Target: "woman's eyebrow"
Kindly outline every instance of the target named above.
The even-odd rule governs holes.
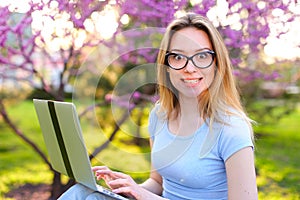
[[[171,49],[168,51],[174,52],[172,51],[181,52],[181,53],[185,51],[181,49]]]
[[[194,50],[194,52],[201,52],[205,50],[212,50],[210,48],[206,47],[203,48]],[[184,53],[185,51],[181,49],[178,49],[174,48],[176,49],[172,49],[168,50],[171,52],[175,51],[176,52]]]

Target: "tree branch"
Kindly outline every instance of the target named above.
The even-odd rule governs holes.
[[[135,108],[133,107],[131,108],[129,108],[128,112],[125,112],[120,120],[115,125],[115,127],[113,131],[109,137],[101,146],[97,147],[89,157],[91,161],[97,154],[98,154],[107,147],[112,140],[113,140],[116,135],[116,134],[120,128],[120,127],[127,119],[130,115],[132,111]]]
[[[41,157],[51,170],[53,170],[53,169],[50,162],[48,160],[45,154],[40,150],[36,144],[27,137],[25,135],[22,131],[17,128],[16,124],[11,120],[6,111],[5,106],[2,99],[0,99],[0,113],[3,118],[3,119],[8,126],[12,129],[14,133],[18,136],[35,150]]]

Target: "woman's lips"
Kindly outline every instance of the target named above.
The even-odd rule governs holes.
[[[189,79],[182,79],[184,83],[191,84],[195,84],[199,82],[199,81],[203,79],[201,78],[191,78]]]
[[[202,77],[200,78],[188,78],[182,79],[183,82],[185,86],[191,88],[195,88],[199,87],[200,84],[202,79],[203,79]]]

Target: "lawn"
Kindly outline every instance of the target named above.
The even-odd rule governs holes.
[[[260,193],[259,192],[260,199],[274,200],[285,199],[289,199],[296,200],[300,199],[300,131],[300,111],[299,108],[296,112],[282,119],[273,125],[265,126],[259,126],[255,128],[255,132],[259,133],[256,142],[256,164],[258,176],[257,181]]]
[[[273,125],[265,126],[259,125],[255,127],[255,132],[259,133],[256,140],[256,155],[257,181],[259,189],[259,195],[260,199],[273,200],[281,199],[294,200],[300,199],[300,158],[299,154],[300,150],[300,136],[299,132],[300,128],[300,109],[298,111],[282,119]],[[52,175],[48,170],[46,166],[33,150],[26,145],[7,128],[0,119],[0,199],[7,199],[4,194],[11,190],[19,187],[27,183],[36,184],[47,184],[51,183]],[[29,101],[10,107],[9,113],[28,136],[39,144],[42,149],[45,150],[44,145],[33,106],[31,102]],[[105,162],[117,163],[119,165],[125,165],[130,168],[131,167],[139,171],[147,168],[148,162],[146,158],[132,156],[127,158],[121,153],[128,152],[134,152],[130,154],[140,152],[139,148],[128,148],[123,144],[116,143],[123,151],[116,151],[112,148],[100,154],[106,159]],[[88,122],[83,120],[82,123],[83,129],[87,131],[90,135],[85,136],[90,144],[92,141],[95,130],[89,129]],[[133,175],[137,180],[141,181],[145,179],[147,173],[139,173]],[[111,157],[112,154],[122,154],[123,159],[126,163],[116,159],[117,156]],[[118,140],[124,142],[124,139],[118,137]],[[110,157],[113,160],[109,161]]]

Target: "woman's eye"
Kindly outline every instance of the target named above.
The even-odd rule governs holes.
[[[176,60],[180,60],[184,58],[183,57],[182,55],[174,55],[174,59]]]
[[[198,53],[198,57],[197,55],[198,59],[205,59],[209,56],[207,54],[209,53],[204,52],[199,54]]]

